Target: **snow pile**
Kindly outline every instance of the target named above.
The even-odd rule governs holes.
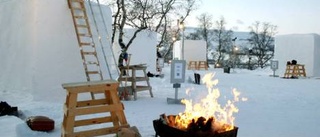
[[[257,136],[262,137],[276,136],[291,137],[299,137],[303,136],[314,137],[318,136],[312,132],[320,130],[319,120],[318,117],[320,113],[320,104],[318,101],[320,94],[318,90],[320,87],[318,79],[306,78],[308,79],[286,79],[271,77],[272,71],[268,69],[264,70],[251,71],[245,70],[232,70],[231,74],[223,73],[223,69],[210,69],[207,71],[198,71],[202,77],[207,73],[212,72],[216,73],[215,78],[219,80],[217,87],[220,91],[223,98],[221,101],[227,100],[233,88],[241,92],[241,95],[247,97],[248,101],[239,103],[238,107],[240,111],[236,116],[235,125],[239,127],[238,137],[253,137]],[[47,91],[42,94],[32,94],[22,90],[6,90],[0,89],[0,101],[6,101],[13,106],[18,106],[20,111],[24,114],[22,119],[11,116],[4,116],[0,117],[0,125],[7,125],[0,128],[0,132],[3,136],[18,137],[22,136],[43,137],[56,137],[61,135],[61,123],[63,119],[63,103],[59,102],[41,101],[42,102],[34,101],[33,98],[48,98],[47,96],[43,96]],[[170,74],[170,67],[167,63],[163,70],[164,78],[149,78],[153,88],[154,98],[151,98],[148,91],[138,92],[138,99],[135,101],[124,101],[125,113],[128,123],[132,126],[137,126],[143,137],[149,137],[155,135],[152,123],[153,119],[158,119],[160,114],[165,113],[168,115],[173,114],[175,115],[184,111],[184,105],[168,105],[166,101],[167,97],[174,98],[174,90],[169,78]],[[45,115],[55,120],[55,130],[50,133],[31,131],[24,122],[24,118],[35,115]],[[204,97],[207,90],[204,84],[198,85],[185,82],[179,90],[178,98],[189,98],[198,99]],[[193,78],[193,71],[188,70],[185,76]],[[191,95],[185,94],[186,89],[190,89]],[[59,99],[64,100],[66,96],[58,96]]]

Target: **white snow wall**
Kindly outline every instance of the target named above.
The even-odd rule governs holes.
[[[132,55],[131,56],[130,65],[145,64],[147,65],[147,71],[151,71],[149,72],[154,73],[156,72],[156,61],[157,57],[156,55],[157,37],[157,33],[156,33],[152,31],[144,30],[140,32],[139,32],[134,40],[128,49],[127,53]],[[135,29],[126,29],[124,30],[125,34],[123,40],[126,45],[130,39],[133,35],[135,31]],[[118,43],[118,38],[117,36],[115,44],[113,45],[114,53],[116,60],[118,61],[119,56],[121,52],[121,49]]]
[[[320,77],[320,36],[316,34],[292,34],[288,35],[280,35],[275,37],[275,55],[274,59],[279,61],[279,68],[276,72],[276,74],[282,77],[284,75],[286,67],[286,62],[288,61],[297,60],[298,64],[304,64],[307,76],[316,77]]]
[[[59,101],[64,102],[64,97],[65,91],[60,85],[64,83],[86,81],[85,76],[74,27],[70,10],[66,0],[9,0],[0,2],[0,70],[0,91],[7,92],[18,90],[22,90],[28,93],[35,94],[42,94],[46,95],[53,101]],[[109,27],[109,33],[111,33],[111,11],[107,6],[102,6],[106,22]],[[107,70],[100,50],[98,52],[100,61],[103,70]],[[101,32],[106,31],[105,27],[100,24],[99,28]],[[33,100],[45,100],[40,98],[36,98]],[[93,32],[96,38],[98,32]],[[108,77],[105,71],[103,76]],[[97,41],[95,46],[100,46]],[[106,52],[111,52],[106,47]],[[104,33],[102,38],[106,37]],[[97,47],[97,50],[102,49]],[[93,17],[89,14],[91,18]],[[110,44],[105,46],[110,46]]]
[[[206,61],[207,57],[206,59],[207,50],[206,46],[206,42],[202,40],[184,40],[184,58],[188,64],[189,61]],[[182,58],[182,50],[182,45],[181,41],[178,41],[174,43],[173,52],[173,59],[177,58],[180,59]]]

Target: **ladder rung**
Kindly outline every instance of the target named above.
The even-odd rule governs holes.
[[[93,65],[98,65],[98,62],[91,61],[87,61],[86,63],[85,61],[85,64],[90,65],[95,64]]]
[[[87,17],[83,16],[74,16],[74,18],[81,19],[87,19]]]
[[[88,26],[86,25],[82,25],[78,24],[75,26],[83,28],[88,28]]]
[[[86,34],[78,34],[78,36],[87,37],[92,37],[92,35]]]
[[[69,0],[72,2],[84,2],[84,0]]]
[[[96,55],[96,52],[82,52],[83,54],[88,55]]]
[[[80,43],[81,46],[92,46],[94,44],[92,43]]]
[[[73,10],[78,10],[85,11],[85,9],[83,8],[75,7],[70,8]]]
[[[99,71],[86,71],[87,74],[99,74]]]

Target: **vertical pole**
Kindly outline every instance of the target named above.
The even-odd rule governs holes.
[[[181,56],[183,61],[184,59],[184,28],[182,28],[182,55]]]
[[[178,88],[175,88],[175,100],[178,100]]]

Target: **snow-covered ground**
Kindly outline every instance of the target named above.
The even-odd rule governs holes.
[[[223,69],[211,69],[207,71],[198,71],[202,77],[207,73],[215,73],[215,78],[220,81],[216,87],[220,90],[222,98],[219,100],[222,102],[230,97],[232,89],[235,88],[241,92],[241,96],[249,99],[245,102],[239,102],[236,104],[239,109],[239,113],[235,114],[235,125],[239,127],[238,133],[238,137],[318,137],[320,129],[320,83],[320,79],[312,78],[290,79],[284,79],[277,77],[269,77],[273,73],[270,69],[250,71],[248,70],[231,70],[231,74],[223,73]],[[19,90],[9,91],[0,88],[0,101],[6,101],[12,106],[18,106],[19,110],[23,113],[23,117],[19,118],[12,116],[4,116],[0,117],[0,136],[5,137],[58,137],[61,133],[61,123],[63,119],[63,103],[60,101],[65,99],[65,96],[61,96],[59,101],[53,102],[51,101],[34,101],[34,98],[43,98],[43,100],[50,97],[43,94],[33,94],[25,92],[23,89]],[[168,114],[177,114],[184,111],[184,105],[173,105],[166,102],[167,97],[174,98],[174,90],[170,81],[170,68],[167,64],[163,70],[165,78],[150,78],[154,96],[152,99],[147,91],[138,92],[138,99],[135,101],[123,101],[126,117],[129,124],[138,128],[143,137],[148,137],[156,135],[152,123],[153,119],[158,119],[160,114],[164,113]],[[25,118],[34,115],[45,115],[55,120],[55,129],[49,133],[32,131],[25,123]],[[205,84],[197,85],[191,83],[185,82],[179,90],[179,98],[192,98],[197,99],[207,94],[207,90]],[[189,70],[186,73],[186,78],[190,77],[193,78],[193,71]],[[185,94],[185,89],[191,89],[191,96]]]

